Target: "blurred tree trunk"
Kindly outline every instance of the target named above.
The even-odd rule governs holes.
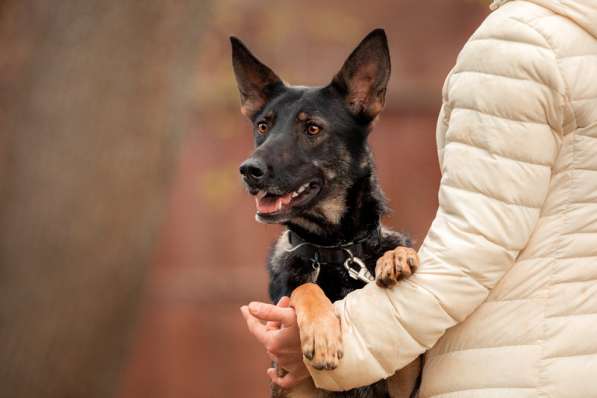
[[[118,1],[40,1],[0,0],[0,224],[0,396],[13,398],[52,397],[110,397],[114,393],[136,315],[141,289],[154,245],[182,130],[190,128],[196,60],[205,1]]]

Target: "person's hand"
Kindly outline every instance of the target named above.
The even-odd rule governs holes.
[[[250,331],[264,346],[269,357],[277,364],[278,370],[271,368],[267,369],[267,374],[274,383],[285,389],[292,388],[310,376],[304,364],[299,335],[299,330],[294,309],[289,307],[290,301],[289,297],[282,297],[276,306],[259,302],[252,302],[247,306],[242,306],[241,310]]]

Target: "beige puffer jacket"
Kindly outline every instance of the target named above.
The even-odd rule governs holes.
[[[500,7],[488,17],[464,47],[446,81],[437,132],[438,150],[442,173],[438,212],[419,253],[422,265],[416,275],[388,291],[371,284],[335,304],[342,321],[345,356],[335,371],[310,370],[317,386],[334,390],[346,389],[384,379],[428,349],[420,397],[462,398],[467,397],[597,397],[597,0],[555,0],[503,1],[493,2]]]

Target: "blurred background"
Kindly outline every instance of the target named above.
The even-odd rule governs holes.
[[[146,2],[144,6],[60,5],[57,10],[42,2],[30,7],[11,0],[0,6],[0,35],[9,56],[0,62],[4,92],[0,94],[0,110],[7,130],[47,132],[43,139],[23,133],[18,140],[4,134],[0,154],[0,177],[5,175],[0,212],[3,231],[0,271],[12,277],[13,266],[55,261],[54,279],[16,275],[0,319],[0,337],[10,335],[1,376],[23,382],[27,377],[27,363],[27,355],[62,370],[48,373],[48,383],[58,383],[61,374],[73,386],[84,382],[68,368],[67,361],[116,367],[111,381],[119,398],[265,397],[269,387],[265,370],[270,364],[262,348],[247,332],[238,307],[252,300],[267,300],[266,252],[281,228],[254,222],[254,202],[241,187],[237,166],[252,152],[251,128],[239,111],[239,100],[230,60],[229,35],[238,36],[265,63],[290,84],[326,85],[358,42],[373,28],[384,27],[389,37],[393,68],[385,109],[370,138],[381,183],[393,210],[384,223],[411,235],[419,246],[436,212],[439,175],[435,145],[435,129],[443,81],[465,41],[488,13],[488,1],[473,0],[281,1],[220,0],[212,2],[190,1]],[[82,262],[71,262],[78,255],[95,270],[112,269],[110,277],[84,273],[85,283],[71,276],[72,292],[61,301],[50,295],[27,301],[34,309],[30,323],[13,321],[30,309],[19,304],[28,290],[56,282],[55,289],[64,293],[65,282],[58,272],[80,273]],[[43,377],[35,395],[15,394],[1,396],[94,396],[89,388],[43,387]],[[71,339],[85,327],[58,327],[54,317],[80,319],[81,313],[89,317],[90,340]],[[21,347],[41,339],[28,325],[39,326],[38,312],[45,315],[44,344],[23,354]],[[22,251],[34,253],[28,240],[45,249],[35,259],[22,257]],[[97,321],[90,314],[99,310],[119,315]],[[103,326],[122,341],[107,346]],[[33,34],[17,34],[25,25],[44,27]],[[95,347],[89,355],[68,354],[64,347],[72,345],[73,352]],[[113,349],[121,362],[97,359],[110,356]],[[71,268],[60,268],[59,258],[67,258]],[[35,190],[21,182],[34,177]],[[60,184],[42,184],[44,175]],[[70,82],[80,69],[85,72],[80,79]],[[53,125],[65,136],[51,135]],[[73,186],[70,178],[88,182]],[[81,241],[91,250],[81,254]],[[54,85],[58,74],[65,87]],[[12,84],[25,81],[25,90]],[[122,312],[112,310],[118,306],[129,308]],[[33,204],[22,198],[40,198]],[[12,337],[25,329],[22,339]],[[105,71],[118,70],[118,78]],[[101,235],[92,233],[101,224]],[[39,271],[48,272],[48,262]],[[125,332],[114,332],[120,324]]]

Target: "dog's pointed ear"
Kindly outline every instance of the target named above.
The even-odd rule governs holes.
[[[240,40],[235,37],[230,37],[232,52],[232,63],[240,95],[241,103],[241,113],[251,119],[283,86],[283,81],[269,68],[258,60],[247,48]]]
[[[355,116],[369,121],[373,119],[382,111],[385,101],[386,88],[390,77],[391,67],[389,50],[386,35],[384,29],[376,29],[369,33],[353,51],[333,80],[331,84],[340,94],[344,96],[349,109]]]

